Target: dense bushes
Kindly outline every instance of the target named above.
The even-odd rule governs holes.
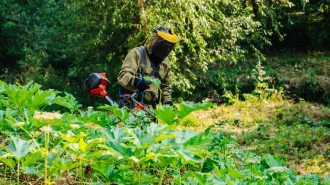
[[[44,88],[51,88],[70,92],[87,105],[95,105],[95,100],[82,91],[82,84],[85,78],[92,72],[107,72],[112,85],[109,90],[111,95],[117,98],[118,86],[116,78],[121,62],[129,49],[141,45],[154,27],[161,24],[170,25],[180,37],[180,41],[171,56],[173,72],[175,95],[193,95],[204,96],[209,89],[216,89],[220,93],[229,90],[233,91],[236,87],[241,88],[241,83],[235,78],[245,70],[252,70],[258,61],[263,62],[267,57],[265,49],[278,51],[287,47],[301,49],[300,45],[310,45],[314,49],[322,47],[328,43],[330,37],[326,31],[329,26],[328,15],[328,1],[316,2],[312,1],[304,4],[299,4],[303,1],[256,1],[252,0],[240,1],[222,1],[204,2],[193,0],[185,2],[151,1],[139,1],[140,4],[130,1],[67,1],[63,0],[55,1],[25,1],[10,0],[2,2],[0,10],[1,37],[0,58],[0,79],[10,82],[26,83],[32,80],[43,85]],[[254,89],[246,85],[245,90]],[[249,64],[249,59],[256,61]],[[174,5],[177,11],[172,11]],[[276,41],[285,39],[282,43]],[[305,20],[309,20],[307,25]],[[204,88],[204,92],[199,91]]]

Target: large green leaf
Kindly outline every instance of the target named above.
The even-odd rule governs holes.
[[[66,135],[62,134],[60,137],[60,138],[65,140],[69,142],[70,143],[77,143],[80,139],[81,138],[85,137],[88,135],[85,133],[81,133],[77,135],[74,135],[70,134]]]
[[[109,113],[102,111],[96,111],[92,109],[89,108],[87,111],[80,111],[80,116],[78,117],[79,121],[86,123],[92,122],[97,124],[103,127],[107,127],[114,126],[118,124],[117,117],[113,115],[109,115]],[[71,118],[70,120],[72,120]]]
[[[23,140],[14,136],[10,136],[11,140],[10,139],[11,144],[6,147],[7,151],[14,155],[14,157],[18,160],[19,160],[23,157],[27,155],[30,151],[36,147],[36,145],[33,141],[29,141]]]
[[[37,153],[30,153],[22,158],[21,161],[22,166],[31,166],[38,162],[38,161],[42,159],[42,156],[40,152],[35,152]]]
[[[161,82],[158,78],[153,78],[149,76],[144,76],[143,78],[148,81],[152,82],[154,84],[159,88],[160,88]]]
[[[118,117],[119,119],[127,125],[129,125],[133,123],[136,119],[126,107],[124,107],[120,109],[113,105],[112,106],[106,105],[104,106],[99,106],[98,108],[111,111],[114,115]]]
[[[146,149],[151,145],[154,143],[155,135],[150,134],[146,134],[145,131],[142,130],[138,128],[134,128],[136,129],[127,129],[124,131],[132,137],[129,141],[133,144],[133,145],[142,149]]]
[[[24,173],[24,174],[29,175],[34,175],[39,176],[39,177],[43,175],[44,172],[39,170],[35,167],[29,166],[25,166],[21,167],[21,168]]]
[[[183,144],[189,140],[199,134],[195,132],[191,132],[191,131],[187,129],[187,130],[182,131],[178,130],[173,131],[173,134],[174,132],[177,136],[176,140],[175,138],[175,143],[178,143]]]
[[[241,173],[240,172],[240,171],[235,169],[229,168],[228,171],[228,175],[230,175],[236,179],[238,178],[243,179],[247,178],[247,176]]]
[[[37,108],[41,107],[45,105],[51,105],[55,103],[56,97],[59,92],[60,91],[56,91],[49,89],[51,90],[43,91],[39,89],[34,95],[31,99],[30,106]]]
[[[80,138],[79,143],[79,149],[84,153],[91,151],[91,149],[99,144],[103,143],[105,140],[106,139],[102,138],[93,139],[87,142],[85,142],[83,138]]]
[[[162,130],[166,128],[166,126],[165,125],[157,124],[153,122],[152,122],[149,124],[145,125],[145,127],[143,129],[147,130],[147,133],[150,134],[155,135],[162,131]]]
[[[113,140],[113,141],[106,142],[104,146],[101,145],[99,146],[109,151],[108,152],[108,153],[113,156],[118,157],[120,159],[125,158],[123,159],[127,159],[133,156],[134,154],[131,148],[127,147],[128,146],[121,141],[117,140]]]
[[[329,174],[324,177],[324,181],[325,185],[330,185],[330,174]]]
[[[202,133],[198,133],[198,134],[191,137],[183,143],[185,144],[183,145],[196,146],[209,146],[214,139],[212,136],[213,136],[211,132],[210,133],[211,129],[210,127],[207,129]]]
[[[12,169],[14,169],[16,165],[15,160],[13,158],[9,158],[9,157],[4,158],[0,156],[0,161],[7,165],[8,166]]]
[[[59,97],[61,96],[56,97],[55,103],[59,105],[63,106],[69,109],[71,113],[72,113],[79,109],[81,106],[73,95],[66,92],[65,93],[65,97]]]
[[[12,94],[6,94],[15,100],[18,104],[18,106],[29,105],[29,103],[31,103],[35,92],[37,92],[41,86],[41,85],[34,83],[31,80],[29,83],[24,86],[16,85],[9,85],[13,88],[9,88],[13,91],[9,92]]]
[[[201,103],[187,102],[183,102],[181,103],[180,104],[180,108],[178,112],[177,113],[178,115],[181,119],[185,117],[191,113],[191,112],[199,110],[204,110],[209,108],[215,105],[211,103]]]
[[[158,117],[156,118],[161,120],[168,125],[171,125],[178,121],[178,119],[176,115],[177,110],[174,107],[170,106],[158,106],[158,109],[153,110],[153,113]]]
[[[55,103],[68,108],[72,112],[76,110],[81,107],[75,99],[71,94],[65,92],[65,97],[56,96],[61,92],[52,89],[46,90],[41,90],[41,85],[34,83],[31,81],[23,86],[16,84],[12,85],[12,84],[8,85],[4,82],[1,82],[0,87],[0,93],[10,97],[8,100],[11,103],[6,103],[7,106],[11,105],[15,105],[19,109],[26,108],[33,111],[38,110],[42,108],[47,105],[51,105]],[[12,106],[8,108],[13,108]]]
[[[107,163],[97,162],[92,164],[93,169],[100,172],[109,182],[115,180],[116,180],[116,179],[118,175],[118,171],[120,171],[116,169],[115,166],[106,164]]]
[[[186,172],[182,178],[182,179],[186,179],[190,177],[191,177],[195,178],[198,182],[198,184],[203,185],[205,185],[206,184],[208,179],[208,175],[207,174],[197,173],[193,171],[190,171]]]
[[[197,154],[202,152],[202,150],[201,149],[197,149],[193,147],[181,145],[182,144],[172,144],[171,146],[174,151],[176,152],[180,159],[181,158],[184,162],[186,164],[194,164],[202,162],[202,160],[201,156],[198,156]]]
[[[284,166],[284,161],[282,160],[277,160],[273,155],[267,154],[263,157],[266,163],[269,167]]]
[[[129,136],[128,134],[123,131],[127,128],[123,127],[124,128],[117,127],[113,127],[113,126],[109,128],[104,128],[102,129],[102,133],[103,133],[107,140],[113,141],[117,140],[115,141],[126,141]]]
[[[63,158],[57,158],[57,159],[52,161],[51,166],[56,169],[65,171],[66,170],[70,171],[71,170],[78,167],[79,166],[79,162],[78,164],[77,162],[65,157],[61,157]]]
[[[49,90],[45,91],[41,90],[41,85],[34,83],[31,81],[24,86],[17,84],[12,85],[12,84],[8,85],[3,82],[1,82],[0,91],[0,93],[4,94],[9,97],[10,97],[9,101],[10,101],[17,106],[15,107],[20,109],[24,107],[25,107],[29,109],[35,110],[45,105],[49,105],[51,104],[47,98],[51,96],[55,97],[55,94],[53,90]]]

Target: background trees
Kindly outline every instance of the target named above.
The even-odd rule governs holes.
[[[25,83],[31,80],[41,84],[46,88],[61,90],[74,94],[79,101],[90,105],[93,98],[84,92],[82,86],[84,80],[91,72],[105,72],[112,83],[112,88],[108,90],[115,99],[118,91],[116,79],[121,63],[126,54],[131,48],[142,45],[152,29],[158,25],[170,25],[181,39],[171,56],[173,67],[174,87],[176,96],[191,94],[198,96],[205,96],[208,89],[213,88],[221,93],[225,89],[234,90],[239,84],[236,75],[242,73],[244,69],[253,67],[257,62],[265,60],[267,52],[282,49],[287,45],[291,48],[301,49],[301,44],[305,47],[322,48],[329,43],[329,1],[293,1],[283,0],[279,1],[237,0],[225,1],[215,0],[202,2],[197,0],[178,1],[133,1],[127,0],[117,1],[103,0],[105,1],[41,0],[20,1],[14,0],[2,0],[0,9],[1,39],[0,55],[1,79],[10,82],[16,82]],[[247,59],[254,59],[251,64]]]

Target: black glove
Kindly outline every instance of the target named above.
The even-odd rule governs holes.
[[[168,105],[173,106],[173,102],[172,101],[168,101],[164,103],[164,105]]]
[[[164,105],[168,105],[174,107],[176,109],[177,109],[175,105],[174,105],[172,101],[168,101],[164,103]]]
[[[150,83],[152,82],[148,81],[147,81],[143,79],[142,80],[138,78],[137,77],[134,81],[134,85],[140,92],[144,92],[143,91],[150,88]]]

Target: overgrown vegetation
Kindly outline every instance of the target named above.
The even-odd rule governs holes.
[[[59,92],[51,90],[41,90],[38,84],[30,83],[24,86],[7,84],[1,81],[0,88],[0,114],[1,118],[0,125],[1,130],[0,161],[1,180],[2,184],[23,183],[48,184],[52,183],[59,184],[67,183],[74,184],[183,184],[222,184],[235,183],[260,184],[271,183],[280,184],[284,183],[297,184],[330,184],[330,176],[326,173],[328,168],[326,156],[319,155],[317,159],[306,161],[308,166],[320,169],[316,174],[298,174],[290,165],[285,163],[285,154],[279,155],[279,151],[289,153],[293,151],[300,157],[309,157],[314,154],[305,155],[305,147],[314,148],[310,143],[306,143],[308,136],[302,135],[301,132],[314,134],[314,143],[330,142],[327,133],[320,130],[305,132],[310,127],[318,126],[321,130],[329,120],[325,120],[318,125],[312,124],[307,127],[300,123],[286,124],[290,126],[297,124],[297,133],[287,133],[280,122],[286,118],[283,106],[279,108],[275,116],[279,122],[278,131],[272,133],[282,133],[281,137],[268,137],[266,126],[258,127],[265,132],[251,132],[236,138],[226,132],[218,132],[210,121],[210,128],[205,125],[186,124],[196,122],[187,117],[190,113],[208,109],[216,105],[209,103],[203,103],[183,102],[178,105],[178,110],[170,106],[160,107],[153,111],[160,121],[159,125],[151,122],[143,111],[132,113],[125,109],[119,109],[113,106],[101,106],[99,111],[92,108],[81,110],[79,104],[72,95],[65,93],[65,96],[60,96]],[[265,98],[255,97],[256,102],[248,103],[235,100],[232,107],[238,110],[233,120],[218,119],[215,124],[220,125],[230,123],[238,127],[254,125],[263,121],[262,116],[257,119],[246,120],[242,110],[248,106],[257,105],[256,109],[263,110]],[[41,111],[46,107],[54,104],[65,107],[67,111],[50,113]],[[290,142],[295,148],[287,147],[285,138],[292,135]],[[303,118],[309,123],[316,123],[310,114],[305,114],[312,119]],[[181,128],[180,124],[186,127],[197,127],[196,131]],[[248,150],[239,144],[259,147]],[[324,108],[324,114],[330,114],[329,109]],[[212,116],[224,116],[215,111]],[[276,140],[280,140],[276,146],[272,145]],[[325,155],[329,155],[327,149]],[[231,115],[236,112],[231,111]]]
[[[301,100],[320,103],[325,105],[329,105],[330,95],[330,56],[328,52],[309,52],[308,54],[304,53],[293,53],[269,54],[267,60],[263,62],[259,62],[254,60],[249,60],[243,64],[231,64],[215,65],[205,73],[201,79],[202,81],[208,79],[208,83],[198,85],[199,91],[194,94],[196,96],[186,96],[189,98],[199,101],[206,97],[212,99],[213,90],[219,96],[215,99],[221,99],[220,95],[226,95],[240,91],[240,93],[236,93],[240,98],[242,100],[246,98],[241,95],[247,93],[256,93],[262,89],[267,89],[269,94],[272,90],[277,91],[277,94],[282,94],[285,98],[292,99],[297,102]],[[212,92],[210,97],[208,93]],[[221,84],[217,84],[220,80]],[[255,89],[257,85],[259,89]],[[223,98],[228,100],[228,98],[222,97]]]
[[[8,0],[0,2],[0,184],[205,184],[330,184],[329,148],[330,104],[329,10],[330,1],[308,1],[294,0],[268,1],[240,0],[224,1],[216,0],[211,2],[196,0],[170,2],[165,0],[153,1],[93,1],[51,0],[27,1]],[[144,112],[133,112],[102,104],[102,100],[88,95],[82,88],[83,81],[91,72],[106,72],[111,82],[116,82],[116,75],[128,50],[142,44],[153,28],[159,25],[169,25],[181,39],[171,56],[174,93],[178,109],[160,106],[154,112],[160,120],[158,124],[153,123]],[[118,84],[112,83],[108,93],[117,100]],[[186,102],[192,100],[203,103]]]
[[[222,104],[213,109],[205,111],[198,111],[192,115],[199,120],[199,126],[194,128],[198,130],[212,125],[214,131],[222,133],[224,136],[234,138],[242,147],[244,151],[249,151],[259,155],[270,154],[280,158],[284,160],[286,165],[290,165],[300,174],[305,174],[314,173],[323,176],[328,175],[330,168],[330,160],[329,162],[330,150],[329,146],[330,140],[330,111],[329,107],[319,104],[306,102],[301,99],[298,103],[294,100],[274,99],[270,96],[262,97],[250,94],[244,94],[245,100],[241,101],[237,95],[225,96],[231,98],[230,105]],[[185,128],[187,126],[181,125]]]

